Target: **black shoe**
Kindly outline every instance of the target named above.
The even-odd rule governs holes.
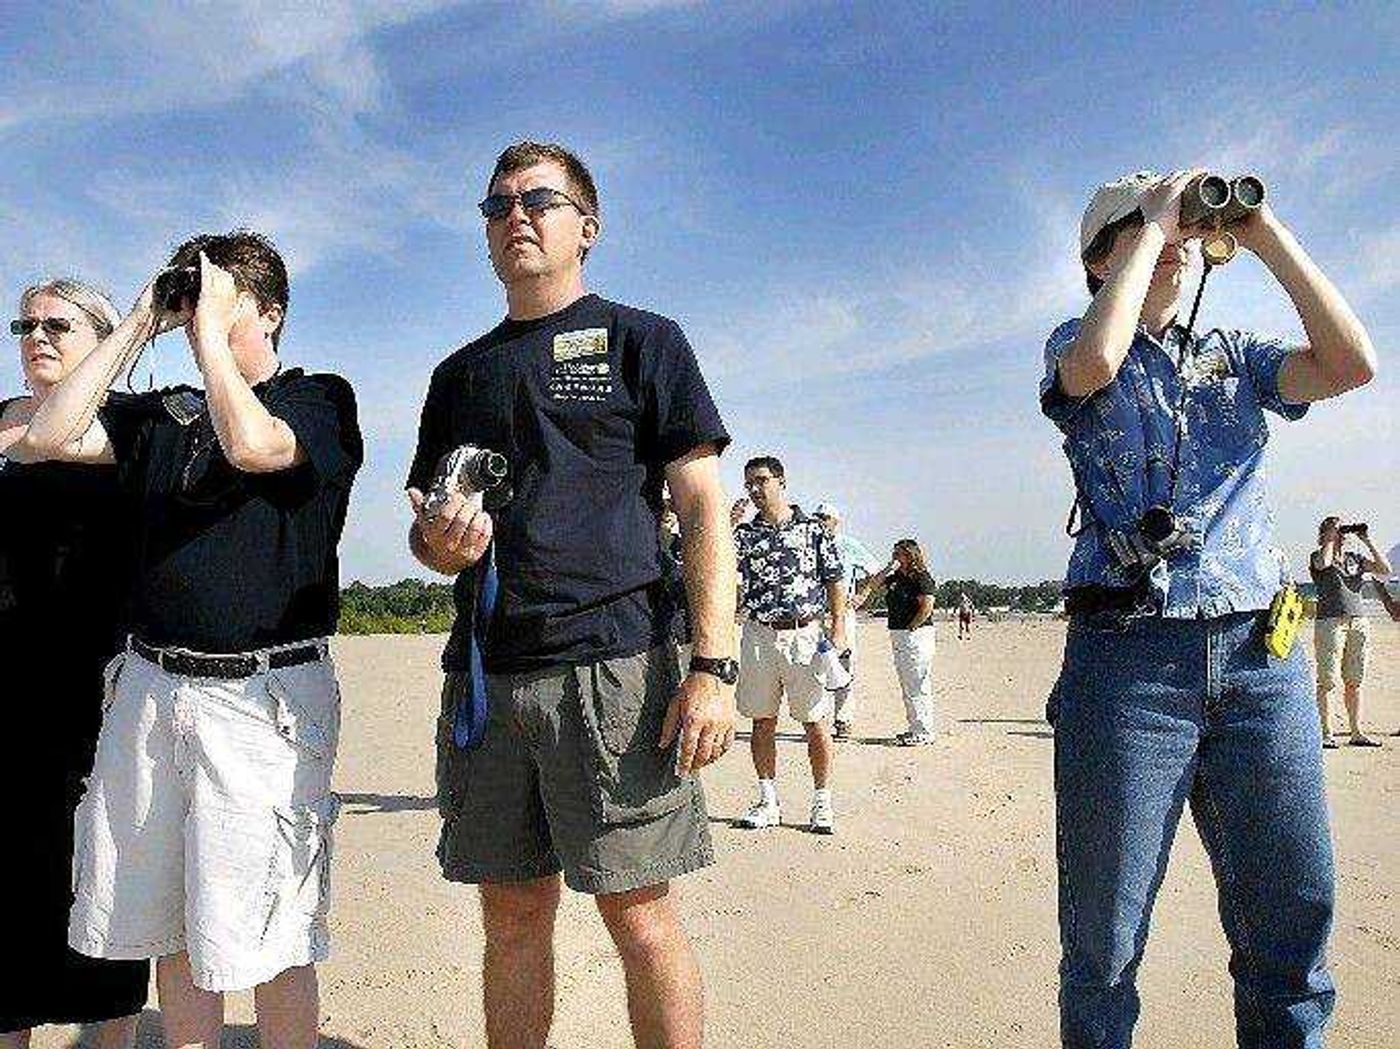
[[[850,738],[851,733],[850,722],[839,720],[834,722],[833,731],[834,738],[839,739],[846,739]]]

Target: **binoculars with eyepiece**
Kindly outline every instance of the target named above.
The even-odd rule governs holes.
[[[1183,192],[1180,203],[1180,223],[1183,228],[1202,228],[1206,230],[1202,240],[1202,251],[1206,261],[1213,265],[1221,265],[1230,261],[1238,251],[1238,240],[1225,227],[1246,217],[1261,206],[1266,198],[1266,187],[1261,179],[1249,173],[1229,180],[1217,174],[1203,174],[1192,180]]]
[[[198,267],[173,267],[162,271],[156,277],[153,290],[154,303],[158,310],[176,314],[187,307],[193,307],[198,300],[201,287],[201,275]]]

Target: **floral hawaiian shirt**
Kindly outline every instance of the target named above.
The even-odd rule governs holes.
[[[1065,395],[1058,381],[1058,363],[1080,329],[1078,318],[1058,326],[1047,341],[1040,407],[1065,436],[1063,447],[1073,473],[1082,523],[1068,567],[1066,586],[1130,587],[1146,578],[1157,612],[1169,618],[1190,618],[1266,608],[1289,573],[1275,540],[1273,515],[1267,495],[1263,459],[1269,435],[1264,408],[1292,421],[1302,417],[1308,406],[1284,402],[1277,388],[1280,368],[1290,351],[1284,344],[1239,331],[1212,330],[1192,338],[1187,347],[1185,330],[1173,326],[1160,341],[1140,328],[1114,381],[1096,393],[1076,400]],[[1169,504],[1188,535],[1185,547],[1150,565],[1126,561],[1121,551],[1132,545],[1139,519],[1148,507]],[[1176,417],[1184,380],[1186,388],[1175,484],[1172,479],[1177,428]]]
[[[736,527],[735,537],[740,577],[740,610],[746,617],[765,623],[781,620],[810,620],[828,611],[826,584],[844,577],[844,568],[835,542],[818,521],[794,506],[792,516],[782,525],[774,526],[757,517]]]

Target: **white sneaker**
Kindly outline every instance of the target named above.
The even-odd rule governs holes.
[[[832,805],[829,798],[819,796],[813,798],[810,821],[810,829],[812,833],[829,835],[834,833],[834,815]]]
[[[739,821],[739,826],[749,829],[761,829],[780,825],[780,805],[775,801],[770,803],[760,798]]]

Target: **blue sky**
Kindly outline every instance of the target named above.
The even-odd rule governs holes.
[[[402,483],[427,377],[437,359],[498,321],[504,309],[473,206],[496,152],[515,138],[560,139],[586,156],[600,185],[605,231],[586,268],[592,290],[677,317],[688,332],[735,439],[724,473],[735,495],[744,458],[764,451],[783,457],[797,501],[835,500],[855,533],[880,549],[904,533],[925,539],[938,575],[1024,581],[1059,576],[1069,547],[1061,531],[1071,492],[1056,433],[1035,409],[1041,347],[1050,328],[1087,304],[1075,255],[1078,216],[1093,185],[1128,170],[1201,164],[1264,175],[1278,211],[1362,315],[1382,356],[1382,374],[1369,388],[1274,430],[1272,477],[1282,536],[1298,563],[1323,512],[1367,517],[1387,544],[1400,538],[1396,411],[1400,333],[1399,8],[1162,5],[1086,16],[1084,6],[787,2],[360,2],[9,4],[1,51],[0,284],[13,297],[39,274],[76,273],[108,287],[125,306],[172,246],[190,232],[247,225],[273,236],[293,267],[293,303],[282,355],[290,363],[342,371],[356,384],[369,451],[343,544],[343,577],[383,581],[421,573],[405,552]],[[1285,295],[1250,257],[1213,276],[1202,320],[1284,334],[1301,332]],[[187,381],[192,374],[182,338],[158,343],[156,381]],[[20,387],[14,356],[0,371],[0,391]]]

